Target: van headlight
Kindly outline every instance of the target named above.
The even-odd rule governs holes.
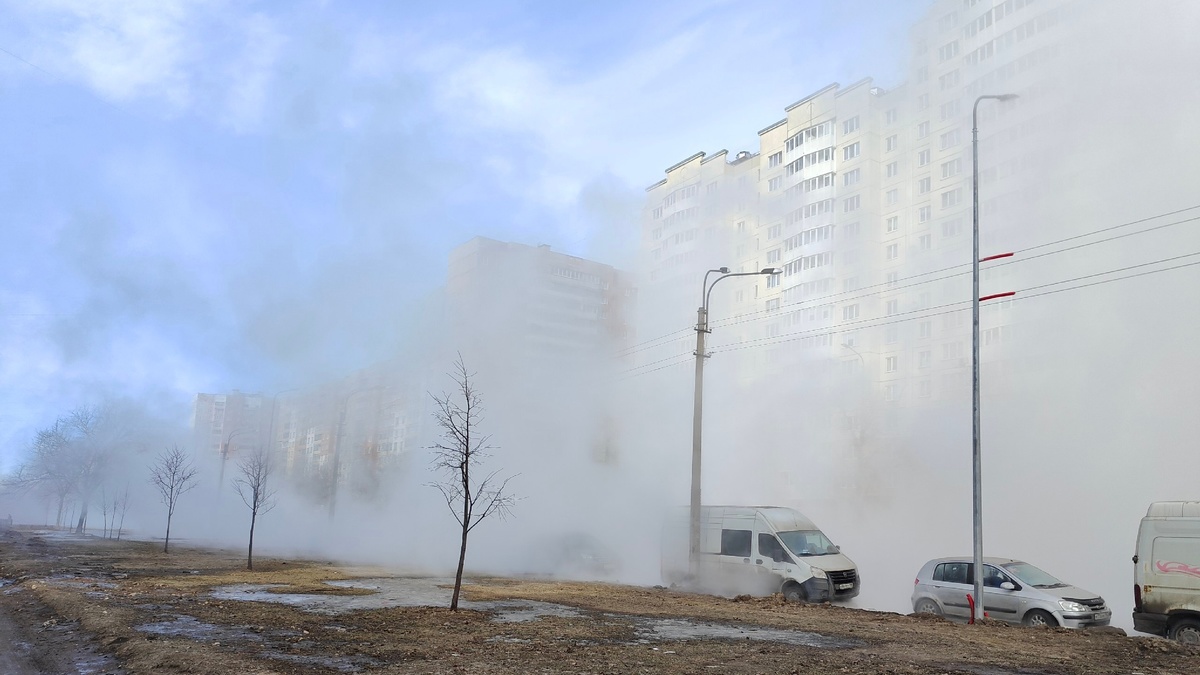
[[[827,578],[827,575],[825,571],[819,568],[811,567],[810,570],[814,578],[823,579]]]
[[[1064,611],[1076,613],[1089,611],[1088,607],[1080,603],[1064,600],[1059,602],[1060,606]]]

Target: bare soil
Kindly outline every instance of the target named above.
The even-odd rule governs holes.
[[[1120,632],[1022,628],[992,623],[970,626],[931,617],[872,612],[834,606],[789,604],[778,597],[733,599],[610,584],[479,578],[463,587],[470,608],[454,612],[440,606],[390,606],[342,611],[314,611],[315,605],[222,599],[211,594],[215,588],[238,584],[273,584],[271,592],[360,599],[375,592],[369,588],[330,586],[324,581],[386,578],[384,570],[346,567],[325,562],[258,558],[251,572],[238,552],[178,547],[163,555],[159,544],[69,537],[53,533],[12,530],[0,533],[0,642],[18,646],[0,653],[0,672],[29,673],[368,673],[964,673],[988,675],[1200,673],[1200,651],[1153,637],[1124,637]]]

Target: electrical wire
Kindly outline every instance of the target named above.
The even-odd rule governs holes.
[[[856,293],[886,286],[893,290],[900,290],[945,280],[969,274],[969,269],[933,279],[928,279],[898,286],[899,282],[958,269],[970,265],[970,263],[962,263],[956,265],[921,273],[893,281],[887,281],[856,289],[838,292],[814,298],[789,303],[773,310],[758,310],[729,319],[721,320],[711,324],[712,328],[726,327],[752,321],[762,320],[766,316],[760,316],[798,305],[819,303],[832,300],[851,293]],[[1200,220],[1200,215],[1140,230],[1057,250],[995,264],[990,268],[997,268],[1020,263],[1097,244],[1104,243],[1177,225]],[[1082,234],[1017,250],[1014,255],[1134,225],[1200,208],[1200,204],[1186,208],[1112,226]],[[877,292],[869,292],[841,299],[843,302],[877,296]]]

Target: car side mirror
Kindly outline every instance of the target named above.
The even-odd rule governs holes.
[[[1005,581],[1000,584],[1000,588],[1005,590],[1012,591],[1016,590],[1015,584],[1009,581]]]

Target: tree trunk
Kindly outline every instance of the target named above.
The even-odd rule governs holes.
[[[166,528],[166,533],[164,541],[164,553],[168,553],[169,544],[169,540],[171,521],[171,514],[169,511]]]
[[[450,607],[451,611],[456,611],[458,607],[458,602],[460,594],[462,578],[467,548],[468,534],[468,527],[465,521],[462,530],[462,535],[460,553],[456,574],[453,594]]]
[[[56,527],[62,527],[66,496],[64,494],[59,497],[58,509],[56,521]]]
[[[81,509],[77,523],[76,530],[76,534],[85,534],[85,529],[86,521],[88,513],[88,506],[86,502],[81,505]]]
[[[252,512],[252,517],[249,538],[248,555],[247,570],[253,570],[252,560],[254,527],[255,526],[256,514]]]

